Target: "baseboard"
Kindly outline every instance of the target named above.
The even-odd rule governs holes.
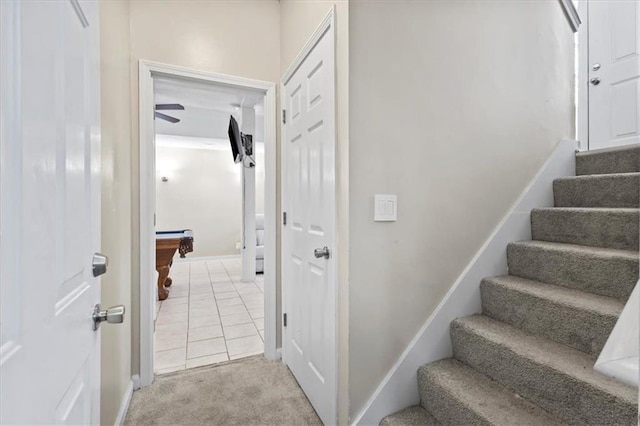
[[[241,259],[241,254],[235,255],[212,256],[190,257],[180,258],[174,259],[174,263],[185,263],[205,261],[227,260],[230,259]]]
[[[133,376],[128,384],[119,409],[118,414],[114,423],[115,426],[119,426],[123,425],[129,406],[132,396],[134,388],[134,381]]]
[[[552,183],[555,178],[575,175],[575,152],[578,146],[577,141],[564,139],[560,142],[545,163],[452,286],[448,292],[388,373],[352,423],[360,425],[378,425],[382,418],[401,409],[419,403],[419,398],[416,375],[419,367],[424,364],[452,356],[452,350],[449,330],[450,322],[457,318],[481,312],[481,305],[479,285],[482,278],[507,273],[506,245],[512,241],[531,240],[530,211],[534,208],[554,206]]]

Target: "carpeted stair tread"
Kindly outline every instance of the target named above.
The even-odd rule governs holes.
[[[480,284],[482,314],[456,319],[449,325],[454,357],[424,365],[417,371],[422,410],[412,407],[385,418],[381,424],[430,424],[432,418],[445,425],[547,425],[560,423],[578,425],[638,425],[637,389],[595,371],[595,361],[639,279],[640,261],[640,143],[629,146],[575,153],[576,176],[555,179],[553,183],[554,207],[533,209],[530,214],[532,241],[513,242],[507,245],[508,275],[484,278]],[[427,421],[415,420],[427,415]]]
[[[475,315],[454,320],[451,325],[454,357],[472,368],[498,382],[567,422],[574,424],[622,425],[635,424],[637,413],[637,393],[635,389],[596,372],[593,367],[596,358],[543,337],[533,335],[483,315]]]
[[[480,285],[483,314],[533,334],[542,336],[595,356],[600,353],[624,306],[624,301],[559,286],[530,280],[514,276],[499,276],[484,279]]]
[[[520,425],[548,425],[561,424],[561,422],[539,407],[525,400],[498,383],[475,371],[455,359],[446,359],[419,367],[418,373],[418,382],[420,391],[421,403],[441,424],[454,425],[485,424],[490,425],[512,425],[516,423]]]
[[[621,173],[640,172],[640,144],[636,144],[619,147],[579,152],[576,155],[576,175],[587,175],[598,174]]]
[[[638,252],[540,241],[524,241],[511,243],[507,246],[508,274],[533,280],[562,286],[626,301],[630,295],[639,278],[639,265]]]
[[[544,241],[628,250],[638,250],[640,232],[639,228],[640,216],[640,209],[634,208],[586,208],[572,207],[570,208],[552,208],[532,209],[531,214],[531,225],[532,239]]]
[[[555,207],[561,207],[640,207],[640,173],[619,173],[617,174],[606,174],[579,176],[556,179],[553,183],[553,188]]]
[[[417,405],[415,406],[411,406],[388,416],[382,419],[379,426],[435,426],[439,425],[435,418],[428,413],[423,407]]]

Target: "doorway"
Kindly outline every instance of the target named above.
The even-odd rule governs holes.
[[[579,1],[579,10],[582,21],[578,37],[578,135],[581,142],[591,150],[640,143],[640,54],[640,46],[637,36],[640,32],[640,3],[634,1],[624,2],[599,2]]]
[[[140,284],[140,323],[141,387],[150,384],[155,374],[215,363],[263,352],[267,358],[276,359],[275,229],[275,84],[196,71],[141,61],[140,66],[140,228],[141,253]],[[230,117],[234,117],[245,134],[252,135],[253,152],[239,163],[235,162],[227,132]],[[176,242],[168,262],[170,281],[157,281],[156,267],[165,255],[156,249],[168,239]],[[256,192],[256,181],[263,189]],[[256,276],[256,263],[261,269]],[[156,231],[168,233],[156,236]]]
[[[156,268],[158,273],[155,332],[155,373],[159,374],[232,360],[263,353],[264,345],[264,297],[263,293],[264,251],[264,92],[157,77],[154,82],[155,116],[156,214]],[[240,156],[231,149],[228,128],[231,117],[251,140],[251,146],[246,142],[244,158],[238,162]],[[187,238],[188,245],[179,250],[180,242],[175,237]]]

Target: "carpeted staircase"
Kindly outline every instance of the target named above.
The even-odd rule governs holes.
[[[640,145],[631,147],[576,153],[576,176],[556,180],[553,185],[555,208],[534,209],[531,213],[532,241],[514,242],[507,246],[509,275],[487,278],[480,283],[482,314],[456,319],[451,325],[450,331],[454,357],[424,365],[417,370],[421,405],[408,408],[382,419],[381,425],[459,425],[482,424],[507,425],[630,425],[638,423],[638,390],[594,371],[593,366],[638,279],[640,167]]]

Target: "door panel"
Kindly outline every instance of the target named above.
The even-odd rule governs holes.
[[[336,423],[336,324],[335,207],[335,80],[333,27],[330,26],[284,85],[283,104],[289,117],[283,128],[285,175],[285,210],[288,216],[288,224],[283,228],[284,287],[287,324],[284,335],[284,359],[323,421],[328,424]],[[328,259],[314,257],[314,249],[327,246],[332,253]]]
[[[589,149],[595,149],[636,143],[640,143],[640,3],[633,1],[617,1],[613,2],[588,2],[589,28],[589,45],[588,49],[589,63]],[[599,79],[599,83],[594,85],[594,79]]]
[[[0,2],[2,65],[0,127],[2,132],[0,164],[0,283],[2,311],[1,324],[3,331],[0,349],[0,423],[86,424],[99,422],[99,334],[92,329],[92,312],[100,297],[100,281],[92,276],[92,253],[99,251],[100,208],[99,139],[99,51],[98,4],[94,2],[52,1],[25,2]]]

